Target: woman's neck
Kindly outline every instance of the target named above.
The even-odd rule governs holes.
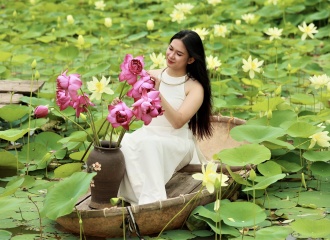
[[[186,75],[187,74],[186,69],[178,70],[174,70],[170,68],[166,67],[168,68],[165,70],[169,76],[174,77],[181,77]]]

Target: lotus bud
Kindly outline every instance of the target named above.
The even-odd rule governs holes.
[[[36,4],[36,0],[30,0],[30,2],[33,6],[34,5]]]
[[[61,17],[58,16],[57,19],[57,23],[60,23],[61,21]]]
[[[35,79],[38,80],[40,79],[40,74],[38,70],[36,70],[35,75]]]
[[[252,168],[250,171],[249,179],[252,181],[254,181],[256,178],[256,174],[254,170]]]
[[[36,60],[34,59],[31,65],[31,68],[34,69],[36,68],[37,64]]]
[[[81,112],[79,116],[82,120],[86,121],[87,119],[86,115],[82,113]]]
[[[288,64],[287,70],[288,69],[290,71],[292,69],[291,64]]]
[[[279,96],[281,93],[282,89],[282,85],[280,85],[277,89],[276,87],[275,94],[275,95]]]
[[[241,24],[241,20],[237,20],[235,21],[236,25],[240,25]]]
[[[35,19],[35,15],[32,15],[31,18],[34,22]]]
[[[272,117],[272,110],[268,110],[267,113],[267,119],[271,119]]]
[[[214,35],[212,34],[210,34],[210,41],[213,42],[214,40]]]
[[[214,211],[218,211],[220,207],[220,201],[221,200],[217,199],[214,204]]]
[[[74,23],[74,19],[72,15],[67,15],[67,21],[69,25],[73,25]]]
[[[78,45],[82,47],[85,43],[84,38],[82,35],[79,35],[78,38],[77,43],[78,41]]]
[[[65,47],[69,47],[69,45],[67,41],[65,44]]]
[[[47,116],[49,112],[48,107],[49,106],[38,105],[40,106],[37,106],[34,112],[35,117],[38,118],[43,118]]]
[[[104,43],[104,39],[101,35],[100,39],[100,43],[103,44]]]
[[[146,24],[148,30],[150,31],[154,29],[154,21],[150,19],[149,19]]]
[[[13,17],[16,17],[17,15],[16,9],[13,13]]]
[[[104,25],[109,28],[112,26],[112,19],[108,17],[104,19]]]
[[[55,28],[52,28],[51,32],[54,33],[55,33]]]

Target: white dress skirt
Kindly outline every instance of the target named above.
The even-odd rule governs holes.
[[[152,119],[150,124],[142,127],[134,132],[125,134],[121,144],[121,149],[125,157],[126,171],[118,192],[118,197],[122,198],[133,205],[138,205],[150,203],[167,199],[165,185],[176,171],[189,163],[199,163],[206,160],[199,150],[194,137],[187,123],[180,129],[174,129],[164,115]],[[163,81],[160,85],[160,91],[165,99],[176,109],[179,109],[185,98],[185,91],[184,86],[185,76],[181,77],[170,77],[165,70],[162,76]],[[179,85],[169,85],[180,83],[184,83]]]

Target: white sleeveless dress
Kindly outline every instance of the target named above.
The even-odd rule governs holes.
[[[133,205],[138,204],[140,205],[167,199],[165,185],[172,177],[173,173],[189,163],[199,163],[205,160],[198,148],[194,137],[187,123],[180,129],[174,129],[164,115],[153,119],[149,125],[140,128],[132,133],[125,134],[121,144],[121,149],[125,157],[126,168],[126,172],[119,188],[118,197],[122,197]],[[179,109],[185,98],[185,93],[184,84],[176,85],[168,85],[163,82],[175,84],[185,81],[185,76],[181,77],[170,77],[165,70],[162,75],[163,81],[160,85],[160,91],[165,99],[176,109]]]

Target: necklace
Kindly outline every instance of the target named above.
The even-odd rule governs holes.
[[[185,80],[179,83],[168,83],[163,80],[162,77],[163,72],[168,68],[164,68],[166,69],[163,69],[160,75],[160,81],[167,85],[175,86],[183,84],[189,80],[189,76],[188,78],[187,74],[183,77],[185,77]]]

